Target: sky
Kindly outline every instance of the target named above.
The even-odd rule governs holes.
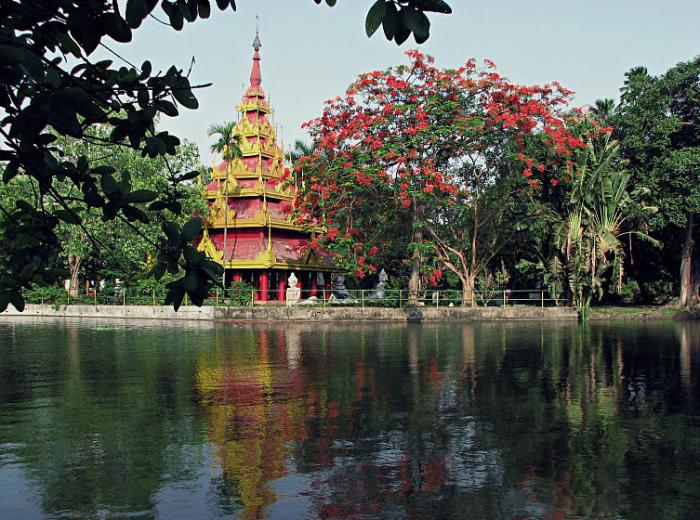
[[[172,65],[188,70],[191,60],[195,60],[190,78],[192,84],[213,84],[196,92],[201,107],[194,112],[183,108],[178,118],[163,117],[159,127],[197,144],[204,164],[211,162],[207,129],[212,124],[236,119],[235,109],[249,80],[257,15],[259,16],[263,85],[275,110],[275,119],[286,149],[297,139],[307,139],[300,125],[321,113],[323,100],[343,94],[350,83],[361,73],[407,62],[404,52],[415,47],[435,57],[438,66],[454,67],[470,58],[495,60],[499,71],[515,83],[540,84],[555,80],[575,92],[574,105],[583,106],[601,98],[617,98],[627,70],[642,64],[653,74],[660,74],[677,63],[700,55],[700,0],[447,0],[454,10],[452,15],[431,14],[431,38],[419,47],[411,37],[401,48],[385,39],[380,29],[371,39],[364,33],[364,19],[373,0],[339,0],[336,6],[316,5],[313,0],[236,0],[238,11],[213,9],[211,18],[186,25],[180,33],[150,18],[134,33],[134,40],[127,45],[109,45],[123,57],[137,65],[148,59],[163,72]],[[153,14],[167,20],[159,7]]]

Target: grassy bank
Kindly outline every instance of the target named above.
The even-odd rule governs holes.
[[[662,306],[601,306],[597,307],[592,307],[589,312],[589,320],[643,320],[666,319],[682,320],[683,319],[700,319],[700,312],[696,310],[692,311],[682,308],[677,308]]]

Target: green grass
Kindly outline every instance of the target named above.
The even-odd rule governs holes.
[[[606,306],[592,307],[589,312],[590,319],[621,319],[628,318],[651,319],[672,319],[685,311],[685,309],[659,306],[643,306]]]

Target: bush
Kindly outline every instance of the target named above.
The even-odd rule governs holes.
[[[622,289],[620,293],[623,302],[629,304],[637,303],[639,299],[641,292],[639,285],[635,280],[628,280],[622,285]]]
[[[47,286],[41,287],[37,286],[31,290],[27,290],[24,294],[26,303],[62,304],[68,303],[68,292],[61,287],[57,286]]]

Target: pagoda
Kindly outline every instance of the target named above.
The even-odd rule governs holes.
[[[321,229],[309,230],[294,221],[291,210],[297,187],[287,181],[290,173],[286,163],[283,149],[278,145],[276,131],[270,120],[271,109],[261,85],[260,54],[261,43],[257,33],[253,45],[254,52],[250,83],[237,109],[239,116],[232,138],[240,147],[241,157],[220,164],[212,169],[212,180],[207,184],[205,193],[210,212],[197,248],[225,268],[224,283],[245,281],[255,286],[256,301],[285,301],[287,279],[293,271],[298,280],[302,298],[328,298],[330,294],[330,273],[338,271],[327,252],[310,247],[310,242]]]

